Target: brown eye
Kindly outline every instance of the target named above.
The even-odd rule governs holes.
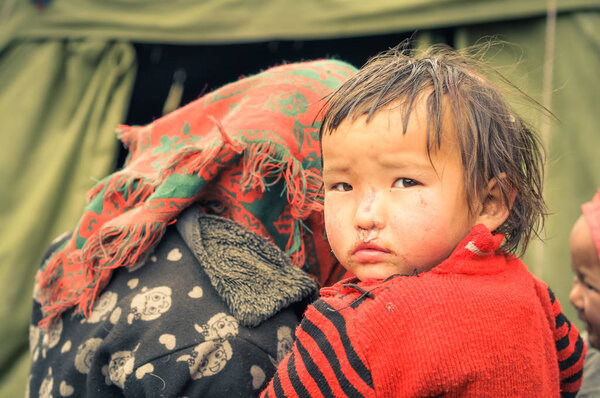
[[[353,187],[350,184],[341,182],[343,183],[337,183],[333,185],[332,184],[331,190],[336,191],[343,192],[352,191]]]
[[[393,187],[398,188],[408,188],[413,186],[420,185],[421,184],[417,181],[413,179],[407,178],[399,178],[394,182]]]

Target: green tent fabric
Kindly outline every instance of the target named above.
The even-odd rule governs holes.
[[[86,192],[94,183],[94,178],[99,179],[109,173],[114,166],[117,142],[112,130],[121,121],[128,102],[135,71],[135,55],[130,44],[96,41],[45,40],[18,42],[6,47],[0,54],[0,137],[0,185],[2,189],[0,197],[0,324],[0,397],[22,396],[29,365],[27,332],[30,318],[33,281],[44,250],[53,238],[73,227],[85,204]]]
[[[50,240],[73,226],[84,205],[87,190],[114,167],[117,146],[113,129],[124,120],[136,70],[135,55],[131,42],[187,44],[242,42],[276,39],[314,39],[415,31],[422,42],[436,42],[438,29],[452,32],[456,47],[464,47],[492,34],[517,45],[506,47],[489,60],[535,98],[541,101],[546,37],[546,12],[549,0],[386,0],[371,2],[360,0],[248,0],[243,2],[228,0],[157,0],[141,2],[126,0],[52,0],[44,9],[36,9],[30,1],[0,0],[0,226],[0,397],[22,396],[25,387],[29,361],[27,334],[34,273]],[[531,246],[525,259],[534,271],[551,285],[572,320],[577,319],[567,300],[571,281],[567,241],[570,227],[578,216],[581,202],[589,199],[600,184],[599,120],[600,38],[600,0],[557,0],[558,19],[554,45],[552,110],[560,121],[553,123],[548,135],[549,149],[546,194],[552,214],[548,220],[544,243]]]
[[[4,0],[6,4],[12,3],[5,9],[16,8],[24,24],[14,31],[18,37],[104,37],[147,42],[192,43],[239,42],[268,39],[280,39],[337,37],[396,32],[405,32],[442,27],[452,27],[475,23],[512,20],[545,15],[547,0],[383,0],[373,1],[351,0],[245,0],[170,0],[139,1],[121,0],[106,1],[98,0],[52,0],[42,13],[16,0]],[[600,4],[597,0],[558,0],[557,5],[560,12],[598,8]]]

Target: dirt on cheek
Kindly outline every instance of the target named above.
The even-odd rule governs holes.
[[[371,188],[371,190],[366,198],[365,198],[363,211],[367,213],[370,212],[372,206],[376,196],[376,192],[374,188]]]
[[[428,205],[428,204],[423,196],[423,194],[420,194],[419,197],[418,202],[418,206],[422,208],[426,208]]]

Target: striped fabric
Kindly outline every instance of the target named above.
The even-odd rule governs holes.
[[[292,396],[307,397],[332,397],[338,395],[352,397],[372,396],[374,392],[371,374],[366,363],[360,357],[350,342],[346,322],[343,316],[323,300],[319,300],[314,305],[312,309],[303,320],[296,333],[297,340],[292,352],[280,365],[279,370],[272,383],[274,396],[282,397],[287,395],[283,391],[293,391]],[[285,371],[281,372],[284,367]]]
[[[421,397],[425,396],[530,397],[574,397],[581,384],[583,363],[586,347],[577,330],[562,313],[558,300],[546,285],[532,276],[522,262],[514,257],[487,253],[477,254],[469,244],[482,248],[481,237],[472,236],[446,261],[430,272],[418,275],[395,276],[385,281],[343,281],[330,288],[322,289],[322,298],[309,307],[296,333],[296,341],[290,354],[279,364],[277,372],[262,397]]]

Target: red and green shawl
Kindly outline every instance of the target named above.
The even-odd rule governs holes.
[[[41,304],[45,317],[39,325],[47,328],[69,308],[88,316],[95,300],[108,283],[115,268],[134,266],[161,239],[167,226],[175,222],[179,213],[194,202],[200,202],[206,211],[226,217],[271,240],[289,255],[295,265],[300,266],[323,283],[331,276],[335,261],[324,238],[322,218],[321,166],[318,133],[326,97],[356,70],[350,65],[340,61],[321,60],[279,66],[224,86],[145,126],[120,126],[117,134],[130,151],[124,168],[104,178],[90,191],[88,203],[72,235],[43,265],[38,275],[36,298]]]

